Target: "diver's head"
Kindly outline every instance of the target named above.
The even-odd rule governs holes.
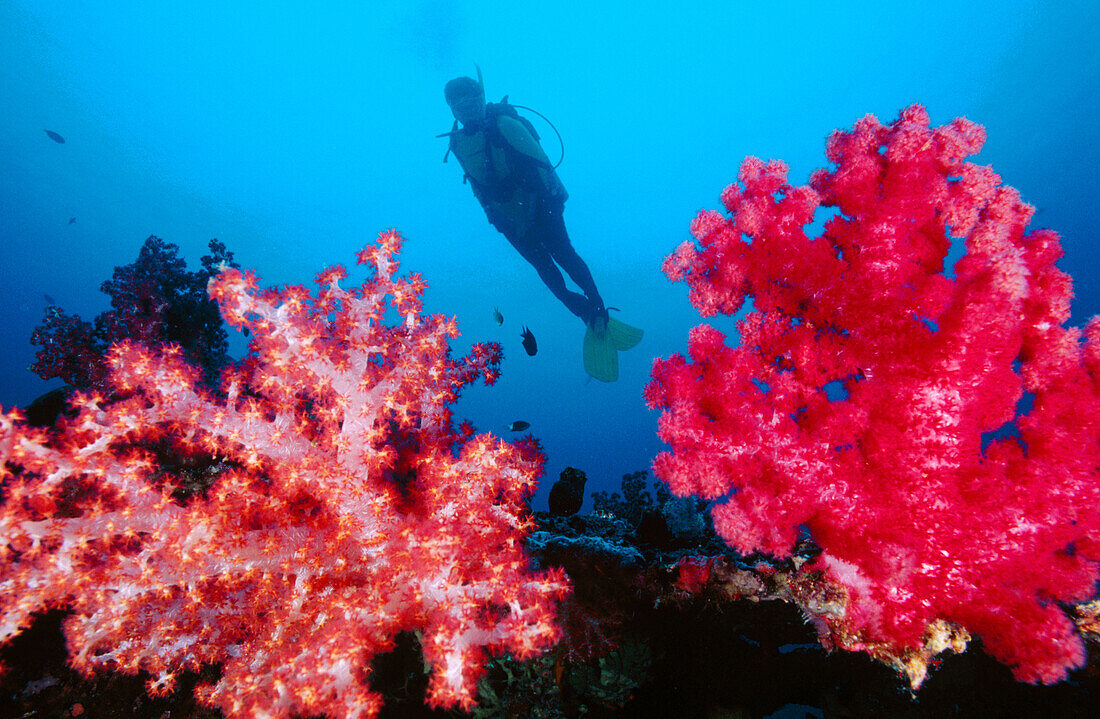
[[[456,120],[464,126],[477,125],[483,121],[486,114],[486,106],[483,86],[480,82],[468,77],[459,77],[449,81],[446,85],[444,91],[446,100]]]

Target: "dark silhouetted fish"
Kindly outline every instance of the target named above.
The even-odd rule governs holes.
[[[495,307],[493,313],[493,318],[495,322],[498,326],[502,325],[504,320],[503,316],[499,309],[500,308]]]
[[[522,420],[518,420],[510,423],[508,430],[515,432],[526,430],[530,427],[530,423]]]
[[[76,217],[71,217],[68,222],[68,225],[71,225],[75,223],[76,221]]]
[[[59,134],[53,131],[46,129],[48,130],[44,130],[48,137],[58,143],[63,144],[66,142],[65,138]]]
[[[43,297],[48,307],[49,306],[57,306],[57,302],[50,295],[43,293]]]
[[[523,339],[522,345],[529,356],[534,356],[537,352],[537,345],[536,340],[533,334],[525,325],[521,336]]]

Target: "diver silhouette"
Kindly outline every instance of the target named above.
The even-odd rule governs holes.
[[[563,216],[564,206],[568,194],[534,135],[520,119],[486,104],[483,84],[468,77],[459,77],[445,84],[445,98],[461,128],[451,131],[450,150],[455,154],[476,197],[485,211],[489,221],[534,268],[546,286],[575,315],[586,321],[597,314],[606,312],[589,268],[570,243]],[[561,271],[565,271],[582,291],[583,295],[568,289]]]
[[[572,246],[563,217],[568,193],[542,148],[532,125],[504,100],[500,103],[486,103],[484,86],[479,67],[477,80],[463,76],[447,81],[443,93],[455,119],[451,132],[439,136],[449,136],[449,154],[454,153],[474,194],[486,213],[487,219],[534,268],[548,289],[574,314],[587,324],[584,349],[585,370],[601,381],[613,381],[618,375],[617,352],[634,346],[641,339],[642,331],[610,318],[588,266]],[[568,289],[562,270],[573,280],[583,294]]]

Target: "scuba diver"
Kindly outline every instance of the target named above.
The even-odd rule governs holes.
[[[636,346],[644,332],[610,317],[588,267],[571,244],[563,218],[567,192],[540,145],[534,128],[505,98],[499,103],[486,104],[483,80],[478,67],[478,80],[463,76],[448,81],[443,93],[455,119],[451,132],[440,135],[449,137],[448,155],[453,152],[464,170],[464,182],[468,182],[491,224],[506,237],[510,244],[531,264],[550,291],[586,325],[583,353],[585,370],[589,375],[608,383],[618,377],[618,352]],[[581,293],[568,289],[562,270],[574,281]]]

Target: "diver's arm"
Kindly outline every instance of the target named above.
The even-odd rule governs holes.
[[[487,177],[485,169],[486,159],[485,153],[486,145],[484,131],[475,132],[461,132],[452,138],[451,149],[462,167],[464,175],[464,183],[468,184],[485,213],[490,223],[500,229],[501,225],[501,214],[499,200],[492,197],[490,190],[485,184]]]
[[[484,208],[487,208],[491,202],[484,191],[479,184],[473,181],[469,180],[469,176],[467,175],[466,179],[470,186],[475,197]]]
[[[513,223],[509,219],[500,202],[489,196],[488,190],[475,181],[470,180],[469,183],[474,195],[483,209],[490,224],[505,234],[514,231]]]
[[[568,198],[568,193],[557,175],[545,153],[538,142],[521,122],[510,116],[504,115],[498,118],[498,127],[502,137],[518,152],[530,158],[536,166],[539,178],[547,195],[562,203]]]
[[[539,164],[548,168],[552,166],[537,140],[531,134],[524,125],[513,117],[503,115],[498,118],[498,129],[506,141],[516,150],[532,158]]]

